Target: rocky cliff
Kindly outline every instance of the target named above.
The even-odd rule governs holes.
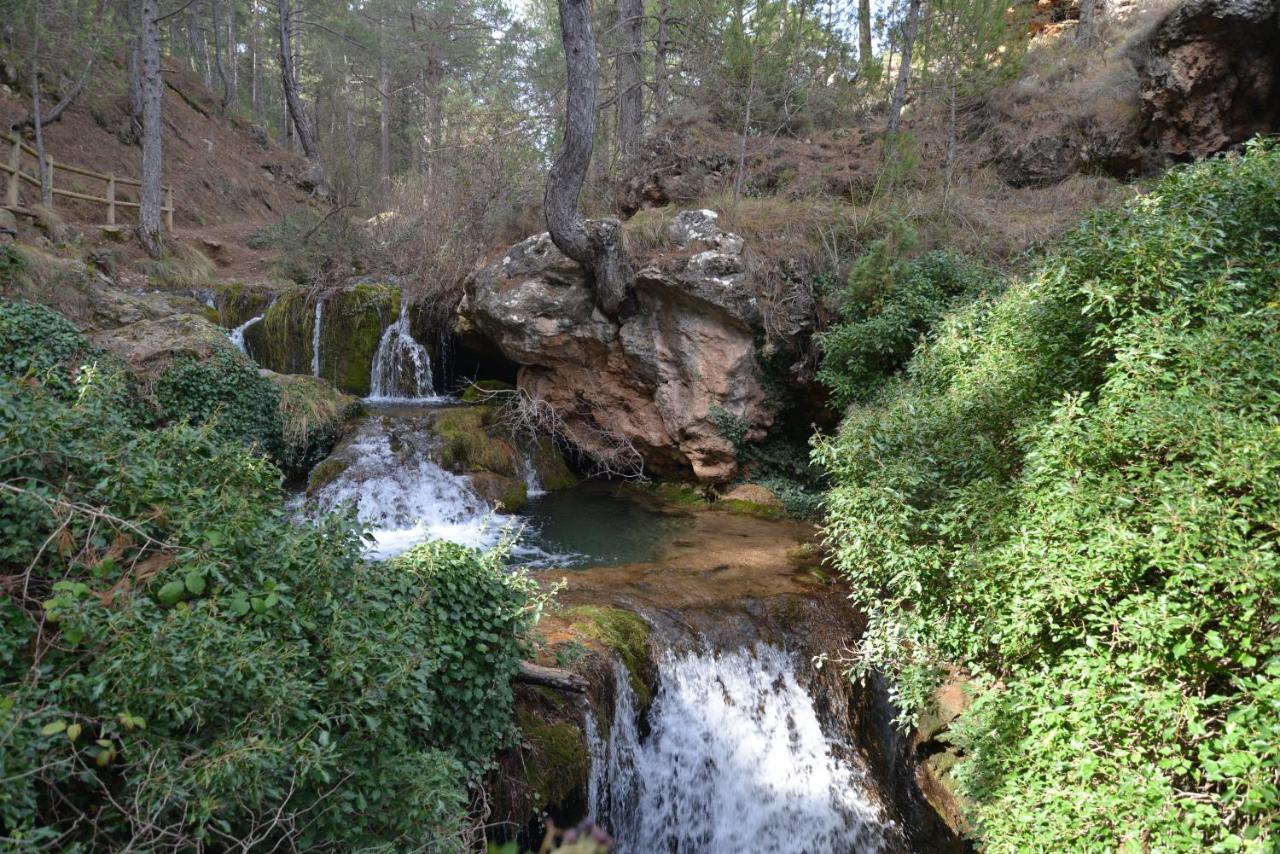
[[[633,292],[615,314],[606,313],[599,304],[588,272],[559,252],[546,233],[530,237],[467,278],[461,315],[519,365],[518,388],[555,409],[569,438],[589,455],[606,453],[605,441],[622,440],[641,454],[649,471],[664,476],[690,476],[715,483],[732,479],[738,468],[734,444],[727,435],[749,440],[761,437],[775,416],[761,382],[756,343],[764,339],[762,304],[746,267],[743,239],[720,229],[715,212],[703,210],[678,213],[667,227],[667,250],[639,269]]]

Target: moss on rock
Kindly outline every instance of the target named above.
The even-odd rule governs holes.
[[[472,472],[482,470],[512,478],[518,476],[518,457],[514,446],[508,439],[492,435],[492,426],[495,408],[491,406],[467,406],[442,410],[435,415],[434,425],[437,435],[442,439],[441,462],[448,468]]]
[[[555,491],[570,488],[578,483],[578,479],[570,469],[563,455],[552,440],[545,438],[540,439],[531,454],[531,461],[541,487],[549,491]]]
[[[344,392],[364,397],[369,394],[372,366],[384,329],[396,320],[400,309],[400,291],[398,287],[373,284],[357,284],[327,294],[324,298],[320,344],[319,374]]]
[[[514,391],[514,387],[508,383],[498,380],[480,380],[468,386],[461,395],[461,401],[468,403],[481,403],[487,400],[492,392]]]
[[[311,345],[314,322],[314,295],[307,289],[297,288],[281,294],[264,313],[263,320],[248,329],[245,334],[246,345],[261,366],[279,374],[311,374]]]
[[[785,517],[785,511],[779,506],[738,499],[726,499],[718,500],[716,506],[735,514],[768,520],[777,520]]]
[[[263,314],[276,295],[276,288],[236,282],[218,283],[214,289],[214,302],[216,309],[216,321],[225,328],[232,329],[257,316]]]
[[[599,641],[620,659],[628,672],[632,687],[643,706],[649,704],[650,690],[647,677],[650,659],[649,648],[650,626],[638,613],[614,607],[583,605],[567,609],[565,616],[579,633]]]
[[[486,471],[482,471],[472,475],[470,479],[471,484],[476,493],[489,502],[496,505],[501,512],[517,513],[527,505],[527,486],[523,481]]]
[[[282,375],[263,369],[262,374],[274,383],[280,391],[280,411],[283,435],[282,466],[288,475],[295,477],[303,477],[330,453],[345,431],[347,422],[364,410],[357,400],[338,391],[324,379],[301,375]]]
[[[517,716],[517,722],[531,750],[525,759],[528,786],[527,794],[536,811],[544,810],[565,800],[577,790],[585,790],[590,774],[590,759],[584,734],[581,727],[567,721],[548,721],[522,709]]]

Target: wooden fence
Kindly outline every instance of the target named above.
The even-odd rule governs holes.
[[[116,225],[117,208],[140,208],[140,202],[117,199],[117,187],[141,188],[142,183],[136,180],[117,176],[112,173],[104,174],[85,169],[56,162],[54,158],[46,154],[46,160],[52,193],[55,198],[59,196],[105,205],[107,209],[107,225]],[[23,153],[38,159],[37,151],[22,142],[18,136],[0,132],[0,139],[10,145],[10,152],[7,162],[0,163],[0,171],[8,174],[7,189],[4,206],[15,211],[20,210],[20,185],[24,181],[38,189],[40,185],[38,174],[33,175],[22,171]],[[105,182],[105,196],[98,196],[58,187],[55,178],[58,170],[71,174]],[[161,209],[165,215],[165,224],[169,231],[173,231],[174,197],[172,186],[166,185],[163,189],[163,204]]]

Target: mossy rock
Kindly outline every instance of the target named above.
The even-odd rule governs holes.
[[[434,420],[435,431],[442,441],[440,453],[442,465],[448,468],[469,472],[486,471],[512,478],[518,478],[518,456],[514,445],[505,438],[493,436],[491,427],[496,408],[489,406],[453,407],[436,413]]]
[[[633,690],[643,706],[647,706],[650,699],[650,690],[647,677],[650,669],[649,641],[651,630],[647,622],[635,612],[615,607],[582,605],[567,609],[565,616],[579,633],[599,641],[620,659],[627,670]]]
[[[280,294],[264,314],[263,321],[249,328],[245,334],[246,347],[263,367],[283,374],[311,374],[316,306],[317,300],[322,301],[319,374],[342,392],[362,397],[369,393],[373,361],[384,330],[395,321],[399,312],[400,290],[392,285],[358,284],[319,294],[299,287]]]
[[[350,466],[350,461],[331,456],[316,464],[310,471],[307,482],[306,493],[308,497],[314,497],[319,491],[342,475]]]
[[[315,295],[310,290],[298,288],[283,292],[265,312],[261,322],[250,327],[245,334],[246,348],[261,366],[279,374],[311,374],[311,345],[314,322]]]
[[[347,423],[364,411],[358,400],[336,390],[332,385],[323,379],[302,375],[283,375],[262,369],[260,373],[272,381],[280,389],[280,412],[283,430],[283,467],[290,476],[302,477],[328,456],[345,432]]]
[[[731,513],[766,520],[777,520],[785,518],[785,512],[781,507],[738,499],[721,499],[715,504],[719,508],[727,510]]]
[[[489,393],[495,392],[514,391],[514,386],[499,380],[480,380],[468,386],[461,396],[461,400],[466,403],[482,403],[489,399]]]
[[[540,439],[531,454],[531,461],[539,483],[544,490],[555,491],[569,488],[578,484],[578,479],[570,469],[563,455],[552,440],[545,438]]]
[[[372,284],[357,284],[329,293],[324,299],[320,345],[320,376],[327,379],[342,391],[362,397],[369,395],[373,362],[384,330],[397,319],[400,309],[400,291],[398,287]]]
[[[546,721],[534,714],[522,710],[517,713],[518,726],[531,749],[525,759],[527,775],[527,793],[536,811],[542,811],[567,799],[576,791],[585,790],[590,776],[590,758],[584,733],[581,727],[566,721]]]
[[[521,480],[486,471],[473,474],[470,479],[471,484],[476,493],[490,503],[496,505],[502,513],[517,513],[527,505],[527,485]]]
[[[665,502],[683,507],[694,508],[707,507],[707,502],[701,489],[695,485],[675,482],[664,482],[656,484],[653,488],[653,492]]]
[[[214,288],[215,321],[225,328],[234,329],[254,317],[263,314],[276,294],[276,289],[235,282],[217,284]]]

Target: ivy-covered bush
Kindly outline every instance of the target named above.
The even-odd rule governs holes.
[[[854,670],[886,670],[907,716],[926,705],[945,665],[958,665],[972,675],[978,698],[950,734],[966,757],[955,772],[985,850],[1157,850],[1274,850],[1280,835],[1280,273],[1280,149],[1257,144],[1248,153],[1176,170],[1122,211],[1097,217],[1074,233],[1035,275],[949,319],[873,402],[850,409],[838,437],[818,444],[815,455],[832,474],[827,535],[841,569],[870,618]]]
[[[823,359],[817,377],[831,390],[834,401],[840,406],[866,400],[908,361],[918,340],[946,314],[993,286],[991,275],[963,258],[940,250],[906,261],[887,264],[881,258],[879,241],[852,269],[843,299],[837,300],[843,320],[819,337]]]
[[[467,784],[512,732],[510,682],[534,617],[532,581],[502,568],[499,558],[450,545],[424,546],[389,564],[363,560],[360,527],[342,515],[303,525],[284,511],[279,470],[261,455],[213,428],[179,421],[156,431],[140,427],[121,412],[115,368],[60,361],[85,349],[55,328],[49,353],[28,345],[25,361],[9,358],[0,381],[0,672],[0,833],[12,844],[67,849],[324,848],[328,849],[449,850],[462,848]],[[0,353],[13,353],[24,321],[0,305]]]
[[[280,413],[280,392],[272,382],[262,376],[250,361],[230,351],[219,351],[202,361],[189,356],[180,356],[162,373],[155,384],[154,393],[161,420],[168,423],[188,418],[193,425],[211,423],[218,433],[252,446],[273,459],[281,459],[285,449],[282,439],[283,428]]]

